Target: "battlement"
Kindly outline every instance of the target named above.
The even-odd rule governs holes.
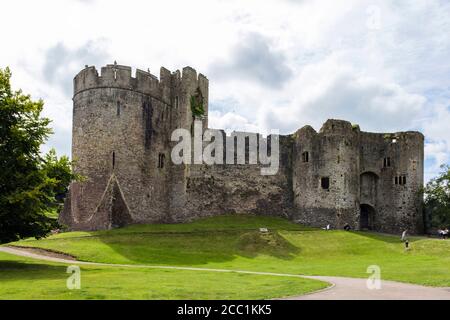
[[[361,131],[359,125],[352,125],[350,122],[342,120],[330,119],[324,123],[319,132],[315,131],[311,126],[307,125],[296,131],[292,136],[296,139],[309,139],[318,135],[327,136],[345,136],[350,137],[355,135],[360,137],[364,143],[381,142],[388,144],[423,144],[424,140],[424,136],[421,132],[415,131],[396,132],[386,133],[381,133]]]
[[[161,66],[159,79],[148,71],[137,69],[134,78],[132,74],[132,67],[120,65],[114,63],[101,68],[100,74],[94,66],[88,67],[88,66],[77,74],[74,79],[74,96],[83,91],[98,88],[118,88],[135,91],[157,97],[162,97],[164,93],[173,88],[180,87],[178,88],[197,86],[204,88],[208,86],[208,79],[202,74],[197,75],[196,70],[190,67],[184,67],[181,73],[179,70],[172,72]]]

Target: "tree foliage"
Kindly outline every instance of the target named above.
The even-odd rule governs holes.
[[[10,84],[11,72],[7,67],[5,70],[0,69],[0,205],[0,243],[12,241],[27,237],[33,237],[40,238],[45,236],[53,229],[58,226],[56,219],[47,216],[47,212],[61,204],[70,182],[74,177],[71,171],[71,165],[69,160],[66,156],[58,159],[54,150],[50,151],[45,157],[41,156],[40,150],[41,146],[52,132],[49,126],[50,120],[41,116],[44,104],[42,100],[33,101],[29,95],[23,94],[21,90],[13,91]]]
[[[425,189],[425,207],[428,214],[431,218],[431,223],[432,227],[441,228],[450,226],[450,165],[442,165],[443,172],[436,178],[431,180],[427,185]]]

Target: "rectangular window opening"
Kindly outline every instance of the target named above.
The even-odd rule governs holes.
[[[112,166],[114,170],[116,162],[115,152],[113,152],[112,155]]]
[[[329,190],[330,186],[330,178],[328,177],[322,177],[321,180],[321,185],[322,189],[327,190]]]
[[[165,155],[161,153],[160,152],[158,159],[158,168],[163,169],[165,165]]]
[[[309,161],[309,152],[303,152],[302,157],[302,159],[304,163],[308,163]]]

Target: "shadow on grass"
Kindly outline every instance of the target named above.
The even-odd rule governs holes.
[[[12,281],[21,280],[40,280],[45,279],[49,280],[54,279],[62,279],[68,276],[66,274],[67,267],[63,266],[55,266],[43,264],[26,263],[17,261],[1,260],[0,263],[0,282]]]
[[[379,233],[372,231],[354,231],[353,234],[363,237],[368,238],[375,240],[380,241],[387,243],[398,244],[402,244],[401,237],[400,235],[392,235],[383,233]],[[411,243],[421,240],[425,239],[424,237],[414,236],[407,236],[408,241]]]
[[[250,232],[240,235],[238,240],[237,247],[239,251],[239,254],[248,258],[253,258],[261,254],[275,257],[279,259],[289,260],[294,258],[300,251],[300,249],[289,242],[277,232],[264,233],[256,232]]]
[[[276,231],[265,233],[257,231],[229,230],[225,231],[207,231],[195,233],[159,233],[135,234],[131,236],[122,234],[103,236],[98,239],[124,258],[137,264],[170,265],[202,265],[210,263],[219,263],[233,260],[239,256],[249,258],[254,258],[260,255],[265,255],[284,260],[293,259],[300,249],[289,242]]]

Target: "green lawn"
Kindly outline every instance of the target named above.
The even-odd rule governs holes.
[[[361,232],[328,231],[306,228],[279,218],[238,216],[224,216],[201,220],[191,224],[175,225],[137,225],[118,230],[95,232],[78,232],[61,234],[42,240],[28,240],[15,243],[17,245],[50,249],[75,255],[79,260],[110,263],[183,266],[315,275],[325,275],[359,277],[367,277],[366,268],[371,265],[381,266],[381,275],[383,279],[400,281],[433,286],[450,286],[450,241],[415,237],[410,239],[411,250],[406,252],[398,236],[392,236]],[[260,234],[258,227],[269,227],[270,234]],[[209,275],[220,279],[225,275]],[[237,298],[246,294],[240,292]]]
[[[68,290],[66,284],[67,278],[71,275],[66,273],[67,266],[54,263],[47,263],[15,256],[0,252],[0,299],[25,299],[29,300],[42,299],[175,299],[266,299],[301,294],[325,288],[326,284],[322,282],[307,279],[231,273],[199,272],[192,271],[110,267],[81,267],[81,290]]]

